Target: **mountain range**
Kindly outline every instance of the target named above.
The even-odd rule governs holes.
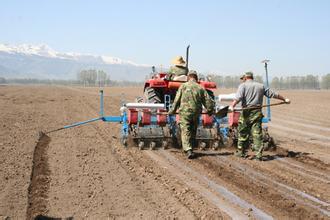
[[[111,80],[118,80],[141,81],[151,72],[151,65],[140,64],[114,57],[98,55],[74,53],[64,53],[56,51],[45,44],[37,45],[24,44],[16,45],[0,44],[0,77],[11,78],[26,78],[49,79],[76,79],[77,74],[82,70],[91,69],[103,70],[109,74]]]

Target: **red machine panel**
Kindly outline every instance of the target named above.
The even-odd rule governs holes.
[[[206,127],[214,125],[213,124],[213,116],[209,116],[208,114],[203,114],[202,117],[202,122],[203,126],[207,126]]]
[[[176,122],[179,123],[180,119],[180,118],[179,114],[176,114]]]
[[[229,126],[234,127],[238,126],[239,116],[240,118],[240,112],[231,112],[233,113],[228,113],[229,116],[228,121]]]
[[[137,124],[138,120],[138,111],[135,109],[129,109],[128,114],[128,123],[131,124]]]
[[[141,121],[143,125],[150,125],[151,123],[151,111],[148,109],[143,109],[142,113],[142,117]]]
[[[157,124],[162,126],[166,125],[167,121],[167,115],[163,114],[160,114],[166,112],[166,110],[164,109],[158,109],[157,113],[161,113],[157,115]]]
[[[165,87],[167,86],[165,81],[162,79],[151,79],[149,80],[150,86],[151,87]]]
[[[201,81],[198,83],[206,89],[212,89],[210,90],[215,89],[217,88],[217,87],[215,82],[203,81]]]

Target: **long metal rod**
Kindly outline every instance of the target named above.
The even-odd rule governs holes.
[[[269,104],[259,106],[249,107],[242,108],[236,109],[233,110],[235,111],[241,111],[246,110],[261,109],[259,108],[274,106],[279,105],[286,104],[286,102],[281,102],[277,103]]]
[[[103,90],[100,90],[100,117],[104,117],[104,97]]]
[[[189,68],[189,65],[188,67],[189,63],[189,51],[190,45],[188,45],[186,49],[186,68]]]
[[[230,93],[232,94],[220,94],[218,97],[219,102],[224,101],[233,101],[235,99],[235,95],[237,94],[234,93]]]
[[[266,102],[268,106],[267,109],[267,117],[269,121],[271,121],[271,117],[270,102],[270,98],[267,97]],[[266,87],[269,88],[268,73],[268,66],[267,62],[265,62],[265,66],[266,78]]]
[[[71,128],[74,127],[78,126],[92,122],[100,120],[102,120],[102,117],[98,117],[100,118],[96,118],[81,122],[76,123],[69,125],[63,127],[63,129]]]
[[[124,105],[128,108],[140,108],[144,109],[142,108],[155,109],[165,109],[165,104],[163,103],[155,103],[157,104],[153,103],[127,103]]]
[[[47,134],[58,131],[65,129],[74,127],[78,126],[92,122],[104,119],[101,117],[98,118],[96,118],[81,122],[76,123],[69,125],[56,129],[44,132],[41,133],[46,134]]]

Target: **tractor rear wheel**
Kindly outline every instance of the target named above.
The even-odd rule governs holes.
[[[145,90],[144,94],[145,100],[145,102],[150,103],[161,103],[161,100],[160,95],[154,88],[148,87]]]

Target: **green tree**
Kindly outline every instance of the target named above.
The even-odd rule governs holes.
[[[280,84],[280,79],[278,77],[274,77],[271,82],[271,87],[275,89],[281,89]]]
[[[226,76],[224,79],[224,87],[227,88],[234,88],[234,82],[232,77],[230,76]]]
[[[6,79],[4,77],[0,77],[0,84],[5,84],[6,83]]]
[[[328,73],[328,74],[322,77],[321,88],[324,89],[329,90],[330,88],[330,73]]]
[[[106,72],[102,70],[98,70],[97,73],[97,79],[98,85],[99,87],[103,87],[107,84],[106,83],[108,77]]]
[[[306,80],[307,84],[306,82],[307,89],[319,89],[320,87],[319,80],[317,76],[314,76],[310,74],[306,76]]]
[[[255,78],[254,79],[256,82],[263,83],[263,79],[261,75],[257,75],[253,77]]]

